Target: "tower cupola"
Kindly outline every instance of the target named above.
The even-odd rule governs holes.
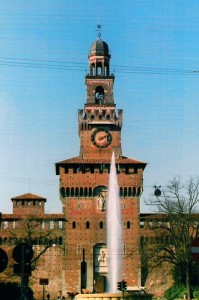
[[[103,76],[105,77],[110,76],[110,70],[109,63],[111,56],[109,52],[109,48],[107,43],[101,39],[101,35],[100,31],[101,25],[98,25],[98,39],[92,43],[90,50],[89,57],[88,55],[89,61],[89,75],[92,76]]]
[[[109,49],[108,44],[104,41],[100,40],[102,39],[100,37],[99,39],[92,43],[90,53],[90,57],[91,55],[98,56],[105,56],[110,58],[112,56],[109,53]]]

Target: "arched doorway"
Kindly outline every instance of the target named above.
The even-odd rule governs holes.
[[[107,290],[107,286],[108,266],[108,251],[106,245],[107,244],[96,244],[94,248],[94,272],[94,289],[96,293],[102,293],[106,291]]]

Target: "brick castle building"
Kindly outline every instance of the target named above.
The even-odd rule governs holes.
[[[107,43],[99,39],[92,43],[89,55],[89,72],[85,79],[87,99],[83,109],[79,110],[78,122],[80,143],[80,152],[79,156],[57,163],[56,168],[57,173],[60,177],[60,191],[61,199],[64,209],[64,214],[67,221],[66,226],[66,239],[67,251],[65,259],[66,266],[65,275],[68,289],[76,289],[81,290],[85,288],[92,291],[94,289],[98,292],[102,292],[106,289],[107,273],[107,258],[102,263],[99,258],[102,252],[107,254],[106,239],[107,235],[106,212],[106,206],[111,157],[114,150],[118,174],[118,182],[120,189],[120,194],[122,214],[123,234],[124,247],[123,254],[123,266],[124,266],[122,278],[127,281],[130,286],[140,285],[139,227],[140,199],[143,187],[143,171],[146,165],[145,163],[122,156],[121,140],[122,120],[122,110],[116,109],[113,90],[114,86],[114,75],[110,73],[110,61],[111,57]]]
[[[35,267],[30,278],[29,283],[38,299],[42,297],[42,288],[39,283],[41,278],[46,278],[50,282],[45,288],[54,298],[58,290],[74,292],[80,292],[85,289],[92,291],[101,292],[105,291],[107,283],[107,237],[106,207],[111,159],[114,150],[115,155],[121,204],[123,239],[123,268],[122,277],[127,283],[129,287],[139,286],[143,285],[140,245],[140,238],[150,234],[144,223],[145,217],[141,215],[142,225],[140,229],[140,199],[143,189],[143,173],[147,163],[123,156],[121,144],[122,122],[122,109],[117,109],[114,99],[114,75],[110,73],[110,61],[111,57],[108,45],[100,37],[92,43],[88,57],[89,71],[85,78],[86,90],[86,101],[83,108],[79,110],[78,119],[80,146],[80,151],[78,156],[56,163],[56,173],[60,179],[60,197],[64,211],[60,214],[45,214],[45,198],[30,194],[26,194],[11,199],[13,203],[13,214],[2,214],[0,238],[1,246],[9,255],[9,264],[5,271],[0,274],[1,280],[19,281],[19,277],[13,274],[13,265],[12,252],[15,245],[29,236],[33,244],[34,256],[39,255],[39,259],[35,261]],[[36,229],[31,231],[31,226],[25,230],[22,225],[24,220]]]

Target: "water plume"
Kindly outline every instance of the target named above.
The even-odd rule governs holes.
[[[123,245],[122,231],[121,214],[120,201],[119,194],[119,190],[117,176],[115,161],[115,156],[113,151],[111,162],[111,166],[109,180],[108,198],[107,217],[107,236],[108,258],[108,293],[117,293],[117,282],[122,280],[121,275],[122,277],[122,265],[123,251],[122,253]]]

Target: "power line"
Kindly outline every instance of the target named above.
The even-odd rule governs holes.
[[[11,57],[0,57],[0,65],[12,67],[33,68],[43,69],[47,69],[69,71],[78,71],[85,72],[87,67],[88,67],[86,63],[69,61],[48,60],[38,59],[15,58]],[[148,67],[132,66],[112,65],[112,68],[114,68],[114,73],[133,74],[137,74],[158,75],[199,75],[199,70],[187,70],[172,68]]]

